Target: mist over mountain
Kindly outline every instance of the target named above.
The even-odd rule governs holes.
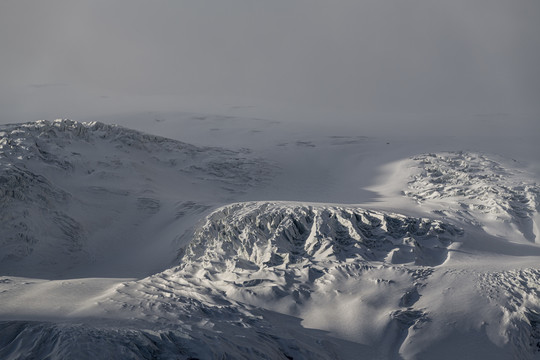
[[[533,0],[403,0],[143,1],[2,0],[0,6],[0,359],[407,359],[540,359],[540,100],[540,2]]]

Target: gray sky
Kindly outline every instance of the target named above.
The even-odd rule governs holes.
[[[231,0],[149,1],[1,0],[0,8],[0,123],[68,117],[78,120],[98,115],[143,111],[200,111],[217,112],[227,109],[254,106],[263,113],[294,113],[294,109],[311,114],[315,121],[328,121],[329,116],[352,118],[362,114],[456,114],[471,116],[513,116],[517,114],[540,115],[540,1],[533,0]]]

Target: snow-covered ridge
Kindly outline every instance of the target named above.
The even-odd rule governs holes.
[[[444,262],[447,256],[447,249],[457,237],[463,233],[461,229],[442,221],[408,217],[396,214],[390,214],[353,207],[348,207],[267,202],[233,204],[220,209],[209,216],[201,227],[195,232],[194,237],[181,260],[181,264],[196,263],[217,271],[232,270],[236,267],[258,269],[266,267],[284,267],[310,265],[320,262],[383,261],[396,264],[407,263],[419,265],[438,265]]]
[[[391,336],[403,337],[402,332],[429,319],[424,309],[414,307],[420,296],[419,292],[434,267],[444,263],[455,241],[459,241],[464,234],[457,226],[439,221],[368,210],[353,206],[275,202],[235,203],[219,209],[208,216],[195,232],[193,240],[179,259],[179,266],[139,282],[150,289],[162,283],[183,283],[182,288],[194,287],[204,289],[197,293],[215,292],[228,299],[307,319],[307,326],[326,329],[356,341],[360,340],[354,333],[370,320],[360,320],[354,325],[342,327],[335,325],[335,321],[316,314],[331,301],[338,308],[350,302],[367,301],[358,307],[369,311],[371,302],[378,297],[385,303],[386,315],[378,317],[378,327],[395,326]],[[373,287],[360,296],[358,290]],[[354,309],[351,316],[355,318],[360,315]],[[377,333],[381,329],[376,327],[371,331]]]
[[[84,141],[93,142],[97,139],[107,139],[128,146],[147,149],[155,148],[159,147],[158,151],[167,148],[171,150],[176,149],[184,149],[195,151],[197,147],[174,140],[144,133],[134,130],[115,125],[106,124],[101,122],[79,122],[68,119],[58,119],[53,121],[43,120],[21,124],[5,125],[0,133],[0,148],[5,156],[11,150],[23,149],[30,150],[31,153],[39,153],[39,146],[41,142],[53,142],[60,147],[64,146],[71,141],[83,140]]]
[[[200,147],[174,140],[133,130],[116,125],[111,125],[98,122],[82,123],[67,119],[58,119],[54,121],[41,120],[34,122],[1,126],[0,131],[0,160],[15,162],[34,160],[39,160],[65,170],[73,169],[75,163],[79,163],[77,157],[87,155],[72,151],[68,152],[66,148],[69,144],[86,143],[101,147],[105,143],[111,143],[119,153],[126,153],[132,151],[141,151],[150,154],[158,152],[159,156],[150,157],[153,161],[158,162],[171,166],[183,166],[182,171],[194,173],[201,177],[211,177],[234,184],[238,183],[239,176],[244,180],[257,180],[257,175],[268,175],[262,167],[256,170],[250,167],[260,165],[254,160],[249,160],[244,156],[248,150],[235,151],[221,148],[207,147]]]
[[[307,331],[298,325],[280,326],[278,319],[273,325],[267,318],[280,315],[256,310],[251,312],[238,304],[227,306],[203,306],[186,296],[184,302],[185,309],[180,308],[179,303],[174,303],[169,309],[177,308],[176,318],[183,321],[173,326],[158,326],[154,318],[130,323],[119,319],[102,321],[60,322],[34,321],[0,321],[0,357],[7,359],[47,358],[54,359],[117,359],[224,359],[229,358],[249,360],[254,358],[267,360],[282,359],[309,359],[322,360],[335,358],[336,346],[324,340],[327,334],[315,330]],[[157,316],[165,302],[150,304],[152,313]]]
[[[24,124],[4,125],[0,129],[0,222],[3,231],[0,240],[0,270],[4,267],[24,276],[29,271],[46,273],[56,267],[56,271],[64,271],[81,262],[91,262],[103,255],[111,238],[118,242],[143,241],[151,232],[147,222],[160,221],[168,224],[204,211],[215,202],[221,203],[262,184],[270,178],[276,167],[244,150],[237,151],[210,147],[199,147],[178,141],[98,122],[82,123],[66,119],[51,121],[42,120]],[[31,266],[20,265],[20,270],[12,262],[18,262],[31,257]],[[157,232],[163,225],[154,225]]]
[[[376,346],[362,347],[362,353],[386,357],[393,351],[408,329],[428,321],[431,315],[422,308],[415,308],[419,293],[436,266],[444,262],[453,243],[464,235],[463,230],[454,225],[438,221],[367,210],[352,206],[279,202],[249,202],[229,205],[218,209],[206,217],[195,232],[191,243],[182,253],[177,266],[147,278],[118,287],[114,295],[99,305],[112,313],[126,313],[125,317],[150,319],[162,329],[180,324],[189,325],[192,333],[204,322],[208,332],[219,330],[224,334],[237,333],[241,330],[231,325],[242,322],[262,335],[277,330],[262,320],[276,312],[308,319],[304,326],[332,330],[333,334],[357,341],[363,338],[353,334],[366,322],[375,321],[373,329],[366,332],[377,334],[383,327],[390,327],[388,338]],[[332,301],[337,310],[352,302],[365,301],[357,308],[369,310],[377,297],[384,308],[384,314],[373,312],[378,318],[367,317],[352,326],[353,330],[339,326],[319,313]],[[294,358],[312,358],[309,342],[310,332],[307,328],[293,337],[307,341]],[[317,353],[322,358],[336,358],[335,348],[340,341],[325,339],[325,350]],[[239,340],[226,338],[227,346],[233,355]],[[291,343],[279,334],[270,337],[283,345]],[[352,309],[351,317],[356,319],[360,315]],[[319,344],[327,335],[319,334]],[[264,309],[264,318],[256,317]],[[361,296],[358,289],[365,289]],[[260,354],[255,357],[266,358]]]
[[[532,180],[528,181],[522,174],[517,174],[515,169],[510,170],[483,154],[459,152],[447,152],[449,153],[425,154],[413,157],[413,166],[418,169],[408,184],[408,188],[403,193],[420,203],[433,204],[441,203],[437,212],[447,215],[452,211],[455,216],[475,222],[483,223],[492,220],[505,222],[509,227],[516,227],[528,241],[534,242],[539,235],[538,230],[539,224],[534,223],[540,208],[540,186]]]

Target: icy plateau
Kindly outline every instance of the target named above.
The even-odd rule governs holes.
[[[540,359],[540,188],[536,179],[514,160],[480,151],[426,151],[376,165],[387,167],[377,184],[361,184],[376,197],[344,204],[287,198],[291,187],[302,188],[301,197],[332,187],[353,187],[358,171],[376,171],[366,166],[359,170],[348,160],[356,151],[371,154],[371,164],[378,161],[369,138],[334,136],[319,140],[295,139],[275,144],[271,151],[199,146],[99,122],[84,123],[63,119],[0,126],[0,359],[105,359]],[[307,159],[335,162],[336,175],[307,179]]]

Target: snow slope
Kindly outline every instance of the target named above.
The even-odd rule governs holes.
[[[34,357],[67,358],[116,358],[371,359],[540,358],[540,260],[539,231],[540,188],[537,182],[536,164],[486,152],[491,144],[477,146],[471,151],[440,151],[456,142],[393,140],[335,134],[308,137],[290,132],[286,139],[269,136],[264,144],[254,141],[257,131],[237,135],[236,150],[193,145],[111,125],[58,120],[5,126],[0,133],[1,246],[0,260],[0,357],[11,359]],[[256,121],[249,124],[262,132],[278,124]],[[242,119],[218,119],[226,131],[226,121],[241,127]]]
[[[415,157],[411,160],[418,164],[419,173],[415,174],[403,194],[413,198],[419,202],[440,203],[439,213],[446,215],[452,210],[454,217],[459,217],[464,220],[479,221],[485,230],[495,236],[502,236],[509,238],[517,231],[522,237],[533,243],[540,240],[539,226],[537,217],[540,201],[540,188],[537,184],[530,181],[525,181],[522,175],[515,170],[507,169],[484,154],[466,153],[452,153],[428,154]],[[503,224],[494,230],[496,223]]]
[[[0,254],[0,269],[4,274],[40,277],[55,277],[70,273],[87,276],[107,275],[130,277],[150,274],[174,259],[170,248],[156,249],[156,243],[148,244],[150,238],[163,236],[178,237],[177,233],[166,233],[174,224],[174,232],[178,232],[179,225],[192,215],[203,212],[217,202],[221,203],[270,178],[272,167],[267,162],[253,157],[245,151],[232,151],[219,148],[197,147],[176,141],[102,123],[81,124],[67,119],[6,126],[0,132],[0,158],[1,162],[0,187],[2,206],[0,213],[3,233]],[[138,262],[136,267],[130,266],[135,256]],[[133,254],[142,249],[144,257]]]

